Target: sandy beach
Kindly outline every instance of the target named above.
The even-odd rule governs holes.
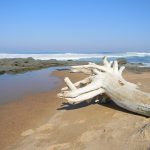
[[[52,73],[62,79],[62,81],[59,86],[55,89],[48,92],[36,94],[24,97],[22,100],[13,102],[0,106],[0,149],[3,150],[7,149],[12,150],[81,150],[124,150],[128,149],[143,150],[148,150],[150,147],[150,119],[127,111],[119,107],[112,102],[102,105],[95,103],[83,103],[76,105],[68,105],[63,101],[57,98],[57,94],[64,85],[63,78],[67,76],[70,77],[73,82],[78,81],[86,76],[80,73],[74,74],[69,73],[69,71],[56,71]],[[124,76],[126,80],[136,83],[140,86],[142,91],[150,92],[150,72],[146,72],[138,74],[130,72],[125,72]]]
[[[0,150],[150,150],[150,0],[116,0],[93,0],[48,0],[44,1],[40,0],[1,0],[0,3]]]

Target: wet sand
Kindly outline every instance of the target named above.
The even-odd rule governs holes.
[[[22,100],[7,104],[0,107],[0,149],[27,150],[71,150],[69,149],[78,150],[116,150],[137,149],[141,150],[150,148],[150,119],[127,111],[117,106],[112,102],[104,105],[96,104],[92,103],[92,104],[83,103],[78,105],[67,105],[61,100],[56,97],[56,96],[60,89],[65,84],[61,83],[58,88],[49,92],[34,95],[26,97]],[[150,92],[150,72],[145,72],[141,74],[137,74],[129,72],[125,72],[124,77],[129,81],[140,84],[142,90]],[[78,81],[86,76],[82,74],[71,74],[67,71],[57,71],[53,74],[56,75],[62,79],[66,76],[70,77],[73,82]]]
[[[0,76],[0,104],[3,104],[8,103],[11,101],[22,99],[24,96],[35,93],[46,92],[58,86],[56,85],[60,82],[58,77],[51,75],[52,72],[57,69],[62,68],[67,68],[65,67],[52,67],[48,68],[34,71],[30,71],[22,74],[13,75],[9,74],[5,74]]]

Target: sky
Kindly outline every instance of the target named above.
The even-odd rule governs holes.
[[[0,0],[0,52],[13,51],[45,50],[52,51],[63,51],[67,50],[71,52],[75,52],[110,51],[150,51],[150,0]]]

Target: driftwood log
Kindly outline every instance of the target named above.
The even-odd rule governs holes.
[[[119,69],[118,65],[118,61],[109,62],[105,56],[103,59],[103,65],[98,65],[94,63],[90,63],[87,65],[76,66],[72,66],[72,68],[71,72],[82,72],[90,75],[89,76],[89,77],[74,84],[73,84],[67,76],[64,80],[67,86],[61,89],[61,93],[58,94],[58,97],[66,99],[69,103],[74,104],[79,103],[83,101],[87,101],[91,100],[95,97],[97,97],[100,95],[105,95],[111,98],[111,100],[117,104],[119,106],[127,110],[140,114],[147,116],[150,116],[150,94],[139,90],[137,85],[133,83],[131,83],[127,81],[123,78],[122,73],[125,68],[124,66],[120,67]]]

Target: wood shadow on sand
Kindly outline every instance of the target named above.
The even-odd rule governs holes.
[[[88,103],[87,102],[83,102],[76,104],[70,104],[66,102],[63,102],[61,106],[58,108],[56,109],[59,110],[71,110],[78,109],[89,106],[90,105],[95,104],[93,101]]]
[[[115,104],[113,101],[110,101],[109,103],[106,104],[99,104],[106,107],[110,108],[121,112],[128,113],[128,114],[132,114],[132,115],[139,115],[139,116],[143,116],[143,115],[141,115],[127,110],[126,109],[122,108]],[[144,116],[145,117],[145,116]]]
[[[144,116],[130,111],[129,111],[118,106],[112,101],[109,101],[109,103],[103,104],[96,103],[93,101],[92,101],[88,103],[86,102],[82,102],[78,104],[70,104],[66,102],[63,102],[61,106],[58,108],[56,109],[59,110],[71,110],[80,109],[84,107],[86,107],[90,105],[101,105],[115,110],[126,113],[134,115]]]

